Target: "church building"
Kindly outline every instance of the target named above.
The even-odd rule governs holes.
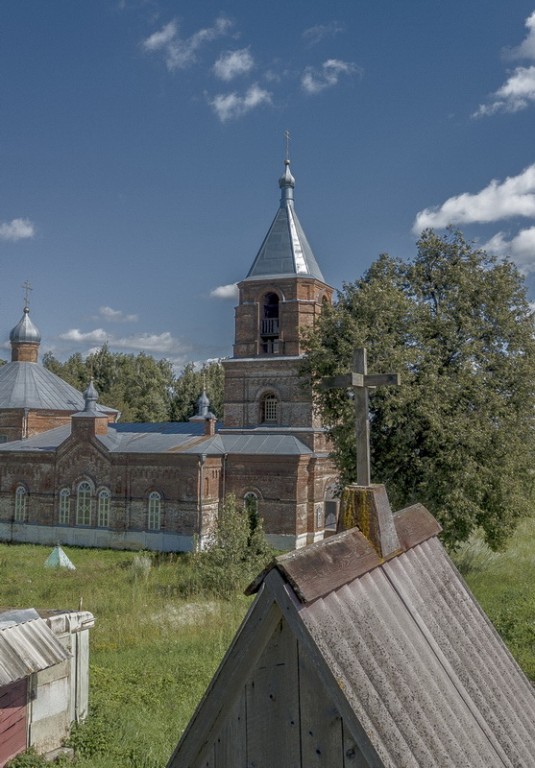
[[[303,356],[302,331],[312,328],[324,305],[332,301],[332,289],[326,283],[294,209],[294,181],[288,160],[279,183],[281,193],[280,206],[247,276],[239,285],[239,303],[236,308],[233,356],[223,361],[225,376],[224,409],[220,423],[211,412],[205,393],[199,399],[197,415],[185,423],[120,423],[118,411],[97,404],[98,394],[91,384],[83,396],[38,363],[40,335],[25,306],[23,317],[10,335],[13,360],[0,368],[0,540],[54,544],[181,551],[206,543],[226,496],[233,493],[247,509],[261,515],[269,542],[278,549],[293,549],[323,538],[325,529],[333,526],[336,515],[336,470],[329,456],[328,437],[314,409],[310,384],[299,374]]]

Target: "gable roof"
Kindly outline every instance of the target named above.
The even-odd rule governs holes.
[[[357,765],[378,768],[521,768],[531,768],[535,751],[535,696],[532,688],[466,586],[436,536],[440,528],[421,504],[393,516],[402,550],[385,562],[356,528],[279,558],[256,585],[258,596],[168,764],[170,768],[198,768],[205,765],[269,764],[281,767],[314,765],[346,766],[349,756]]]

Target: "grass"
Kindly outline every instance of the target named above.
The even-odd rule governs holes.
[[[0,606],[13,607],[59,608],[76,609],[81,603],[97,617],[91,636],[91,716],[87,723],[73,731],[72,742],[77,751],[76,768],[163,768],[233,636],[250,602],[244,597],[223,600],[187,595],[190,584],[196,584],[190,557],[178,555],[154,555],[104,550],[64,548],[78,570],[72,572],[46,569],[42,566],[51,549],[29,545],[0,544]],[[505,553],[491,553],[476,536],[454,557],[468,584],[530,678],[535,679],[535,520],[526,520],[519,528]],[[21,765],[42,765],[30,761]]]
[[[118,551],[65,548],[77,571],[44,569],[43,564],[51,548],[29,545],[1,544],[0,549],[0,604],[4,607],[25,607],[77,609],[80,604],[96,616],[96,624],[91,633],[91,716],[87,724],[73,731],[72,741],[79,755],[76,765],[82,768],[118,768],[122,767],[159,768],[165,765],[248,607],[249,600],[240,596],[226,601],[203,598],[184,598],[191,576],[188,556],[173,555],[153,556]]]

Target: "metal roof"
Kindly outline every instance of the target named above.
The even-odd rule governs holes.
[[[108,424],[107,435],[98,435],[97,438],[110,453],[151,453],[155,454],[174,453],[220,455],[225,454],[256,455],[308,455],[312,453],[311,449],[292,435],[271,433],[241,434],[217,434],[210,436],[204,434],[204,422],[126,423]],[[66,425],[41,433],[26,439],[0,444],[0,453],[35,452],[53,452],[70,436],[71,430],[70,425]]]
[[[312,277],[324,282],[323,276],[294,209],[293,192],[295,181],[289,170],[289,161],[286,161],[285,172],[279,181],[281,192],[280,206],[248,274],[246,279],[251,279],[297,275]]]
[[[41,340],[41,334],[29,317],[29,309],[26,305],[23,316],[17,325],[10,331],[10,339],[11,343],[39,343]]]
[[[24,678],[34,672],[46,669],[70,658],[70,654],[59,641],[43,619],[31,608],[25,611],[18,611],[0,615],[0,687]]]
[[[10,409],[27,408],[39,410],[69,411],[74,412],[84,410],[85,402],[83,395],[59,377],[38,363],[30,362],[12,361],[0,367],[0,409]],[[118,413],[115,409],[97,405],[96,410],[105,413]]]

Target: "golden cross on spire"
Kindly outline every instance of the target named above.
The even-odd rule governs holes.
[[[33,290],[32,286],[28,280],[26,280],[24,284],[20,287],[23,287],[25,292],[24,295],[25,308],[29,308],[29,292]]]

